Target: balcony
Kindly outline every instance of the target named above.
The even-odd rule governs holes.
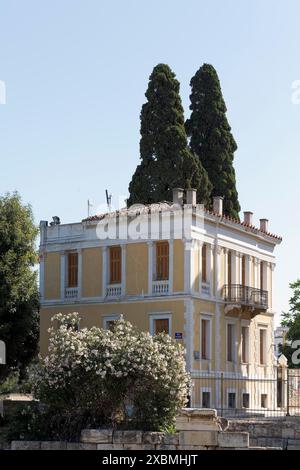
[[[156,281],[153,281],[153,284],[152,289],[153,295],[165,295],[169,293],[169,280],[160,280]]]
[[[225,309],[226,313],[231,312],[236,309],[250,311],[252,316],[259,314],[259,313],[268,309],[268,291],[263,290],[247,286],[236,284],[231,285],[224,285],[223,292],[223,297],[227,305],[226,305]]]
[[[73,300],[78,298],[78,287],[66,287],[65,290],[65,299]]]
[[[110,298],[115,297],[120,297],[122,291],[121,284],[111,284],[107,286],[106,291],[106,296]]]

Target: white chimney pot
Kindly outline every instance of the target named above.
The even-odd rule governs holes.
[[[213,199],[213,212],[219,216],[222,216],[223,214],[223,197],[219,196],[215,196]]]
[[[245,211],[244,214],[244,223],[248,225],[253,225],[253,212],[249,211]]]
[[[260,230],[264,232],[268,232],[268,226],[269,220],[265,218],[261,219],[260,220]]]
[[[178,205],[183,206],[183,200],[184,190],[180,188],[174,188],[173,191],[173,203]]]
[[[194,206],[196,205],[197,193],[196,189],[187,189],[186,192],[186,200],[187,204]]]

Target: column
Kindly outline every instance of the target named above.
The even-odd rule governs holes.
[[[60,285],[61,299],[63,300],[65,299],[65,295],[66,277],[65,279],[66,271],[66,258],[65,253],[66,252],[62,251],[60,253]]]
[[[250,257],[249,255],[245,255],[245,282],[246,286],[250,286]]]
[[[202,255],[203,241],[198,241],[198,255],[199,273],[199,279],[198,277],[199,285],[199,292],[201,296],[202,290]]]
[[[122,245],[121,246],[121,294],[122,296],[126,295],[126,245],[124,244]]]
[[[215,279],[216,298],[221,298],[222,285],[221,284],[221,268],[222,250],[223,252],[222,247],[221,247],[217,245],[215,247],[215,261],[214,265]]]
[[[234,250],[231,250],[231,263],[232,261],[231,269],[231,273],[232,283],[233,285],[238,283],[237,274],[238,257],[238,253]]]
[[[191,291],[191,244],[191,240],[184,240],[184,289],[185,293],[190,293]]]
[[[102,249],[102,296],[104,297],[106,296],[107,284],[108,274],[107,255],[108,255],[107,251],[107,246],[103,246]]]
[[[149,241],[148,244],[148,295],[152,295],[152,291],[153,275],[153,262],[154,264],[153,257],[153,251],[154,245],[153,241]]]

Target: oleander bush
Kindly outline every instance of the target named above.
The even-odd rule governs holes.
[[[173,425],[177,410],[185,405],[189,394],[190,378],[185,369],[184,348],[167,334],[152,336],[146,332],[140,332],[129,323],[121,319],[114,324],[113,331],[100,329],[96,327],[77,329],[80,319],[77,313],[65,315],[59,314],[53,317],[53,325],[50,329],[50,343],[48,356],[40,361],[33,371],[31,377],[34,395],[43,405],[40,411],[44,435],[44,427],[48,428],[48,438],[73,439],[79,436],[80,430],[85,427],[106,427],[135,428],[147,430],[159,430],[166,429]]]

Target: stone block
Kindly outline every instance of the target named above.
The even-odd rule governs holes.
[[[90,450],[88,451],[93,450],[91,451],[97,450],[97,444],[95,443],[79,443],[79,450]]]
[[[183,430],[192,431],[202,430],[205,431],[216,431],[221,430],[224,423],[221,425],[217,416],[216,410],[210,409],[190,409],[188,408],[180,410],[180,411],[176,417],[176,429],[180,431],[185,431]]]
[[[152,446],[148,444],[124,444],[124,450],[153,450],[153,446]]]
[[[295,433],[294,429],[290,428],[283,428],[282,431],[282,438],[293,439],[295,438]]]
[[[97,450],[113,450],[117,451],[120,450],[124,450],[124,446],[121,444],[97,444]]]
[[[40,450],[40,441],[12,441],[11,444],[11,450]]]
[[[183,445],[180,445],[175,448],[178,450],[187,450],[196,451],[207,450],[207,447],[203,446],[184,445]],[[215,449],[216,449],[216,447],[212,447]]]
[[[67,443],[63,441],[42,441],[41,444],[41,450],[66,450],[67,446]]]
[[[177,434],[167,434],[163,436],[163,440],[162,441],[164,445],[179,445],[179,433],[175,433]]]
[[[143,435],[142,431],[131,430],[129,431],[115,431],[113,434],[113,443],[132,444],[141,444]]]
[[[81,435],[80,441],[84,443],[93,443],[97,444],[104,443],[112,443],[112,437],[113,431],[110,429],[84,429],[86,430],[82,430]]]
[[[162,443],[164,438],[164,434],[159,432],[144,432],[143,434],[142,441],[143,443],[148,444],[155,445],[160,444]]]
[[[220,432],[218,435],[218,445],[219,447],[228,448],[248,448],[249,446],[249,434],[245,432]]]
[[[193,446],[217,446],[218,438],[218,431],[179,431],[179,444],[182,446],[190,445]]]
[[[75,443],[73,442],[67,442],[67,450],[80,450],[80,443],[76,442]]]
[[[177,448],[177,446],[175,445],[168,445],[160,444],[155,446],[155,450],[176,450]]]

